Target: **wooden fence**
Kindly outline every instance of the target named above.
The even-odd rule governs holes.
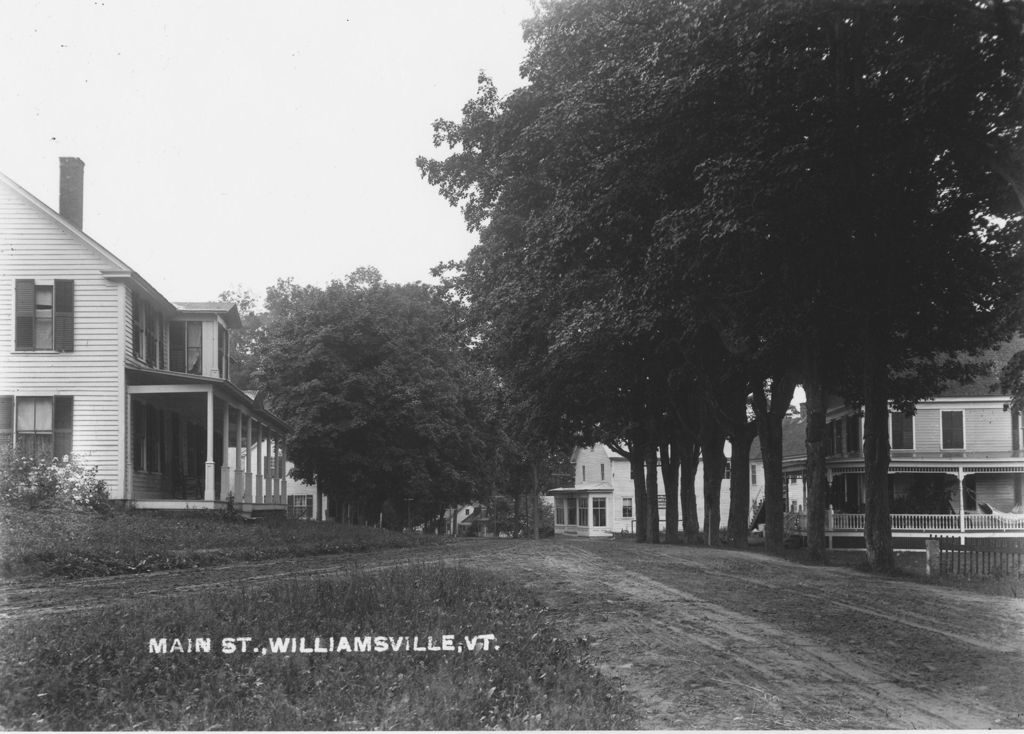
[[[1013,576],[1024,575],[1024,540],[1018,539],[983,538],[968,538],[962,545],[958,537],[934,537],[927,540],[928,574],[975,576],[1009,575]]]

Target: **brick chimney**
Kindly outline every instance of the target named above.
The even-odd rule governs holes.
[[[59,214],[81,231],[83,222],[84,174],[84,162],[78,158],[70,157],[60,157]]]

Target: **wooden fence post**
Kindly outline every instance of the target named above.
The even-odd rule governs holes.
[[[940,539],[931,537],[926,540],[926,560],[927,564],[926,571],[926,575],[938,577],[941,573],[940,556]]]

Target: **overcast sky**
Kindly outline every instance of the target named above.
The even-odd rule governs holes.
[[[533,13],[529,0],[308,0],[300,2],[159,0],[152,1],[0,0],[0,170],[56,210],[59,156],[77,156],[85,162],[84,230],[174,301],[213,299],[226,288],[242,285],[260,294],[279,277],[320,285],[366,264],[378,267],[389,282],[429,281],[429,269],[440,261],[462,258],[474,243],[459,214],[421,178],[414,158],[433,154],[431,122],[439,117],[458,119],[462,105],[475,94],[479,70],[487,71],[503,95],[521,84],[517,69],[524,55],[521,22]]]

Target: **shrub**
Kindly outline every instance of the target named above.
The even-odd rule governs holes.
[[[109,501],[105,482],[97,478],[97,468],[83,465],[73,455],[47,460],[15,455],[13,449],[5,448],[0,452],[0,504],[33,509],[48,507],[81,507],[99,511],[109,510]]]

